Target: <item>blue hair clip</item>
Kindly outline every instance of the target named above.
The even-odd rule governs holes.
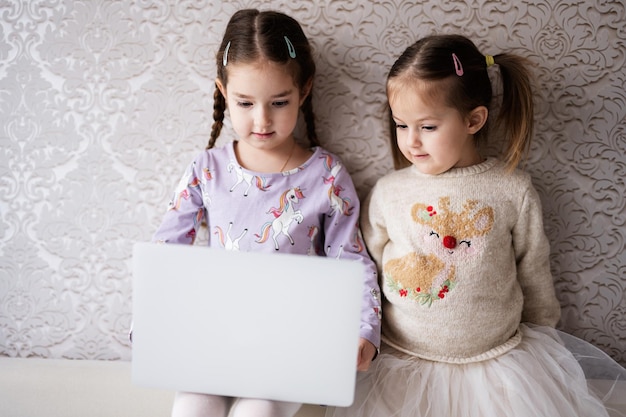
[[[289,55],[292,58],[296,58],[296,53],[295,49],[293,45],[287,36],[284,36],[288,49]]]

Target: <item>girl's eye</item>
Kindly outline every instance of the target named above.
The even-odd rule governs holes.
[[[283,107],[288,105],[289,103],[289,101],[285,100],[281,101],[276,101],[272,104],[276,107]]]
[[[407,125],[400,124],[396,123],[396,129],[400,130],[402,129],[406,129],[407,127]]]
[[[426,131],[430,131],[428,132],[434,131],[436,130],[436,126],[433,126],[430,125],[426,126],[422,126],[422,129]]]
[[[252,103],[248,102],[237,102],[237,104],[240,108],[241,107],[247,108],[252,106]]]

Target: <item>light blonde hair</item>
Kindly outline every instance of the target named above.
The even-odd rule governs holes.
[[[419,85],[428,84],[428,94],[442,93],[445,104],[456,109],[465,117],[478,106],[484,106],[490,111],[492,102],[492,88],[487,69],[487,59],[470,40],[460,35],[433,35],[421,39],[406,49],[393,65],[387,78],[387,96],[392,97],[401,87],[404,91],[410,87],[411,81],[419,81]],[[502,127],[507,145],[503,156],[509,170],[513,170],[527,155],[532,138],[534,125],[534,109],[530,60],[508,52],[493,56],[494,63],[498,65],[502,84],[502,99],[494,127]],[[390,117],[392,153],[396,170],[410,165],[398,149],[395,125]],[[474,136],[477,145],[487,139],[489,124],[487,123]],[[455,59],[462,65],[461,76],[456,72]]]

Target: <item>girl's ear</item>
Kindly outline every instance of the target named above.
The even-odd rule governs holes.
[[[217,78],[216,77],[215,83],[217,87],[220,91],[222,95],[226,98],[226,89],[221,79]]]
[[[302,89],[301,88],[300,97],[300,106],[303,106],[302,105],[311,92],[313,83],[313,78],[309,78]]]
[[[467,124],[469,134],[474,134],[480,130],[485,124],[487,120],[488,116],[488,109],[484,106],[478,106],[471,111],[467,118]]]

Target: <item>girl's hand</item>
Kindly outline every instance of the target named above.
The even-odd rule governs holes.
[[[359,341],[359,347],[357,363],[357,371],[368,371],[369,367],[377,352],[376,348],[369,340],[362,338]]]

